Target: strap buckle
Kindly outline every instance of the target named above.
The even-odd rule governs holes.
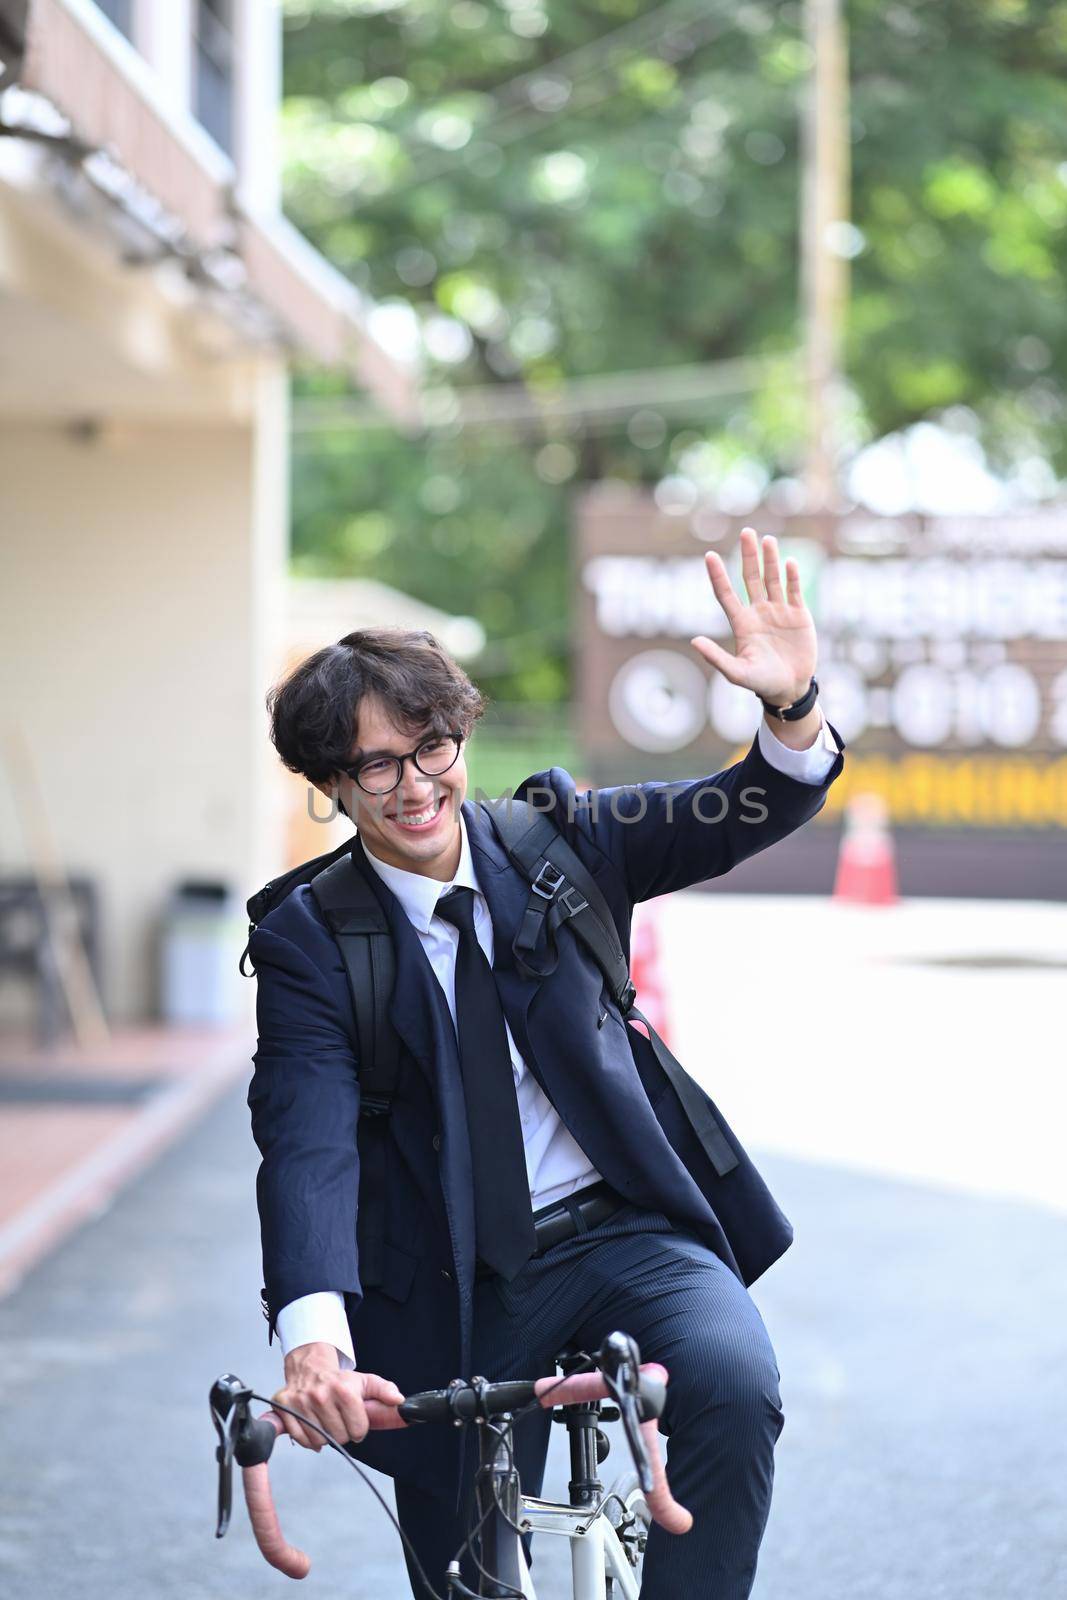
[[[554,866],[551,862],[545,861],[531,884],[532,891],[547,900],[551,900],[562,883],[566,881],[564,873]]]
[[[549,901],[555,901],[565,912],[564,920],[577,914],[588,906],[588,901],[582,897],[580,891],[566,879],[565,874],[547,860],[539,870],[531,885],[532,892]],[[564,892],[556,895],[561,885],[566,885]]]
[[[588,905],[588,901],[581,897],[580,892],[572,885],[568,885],[566,892],[558,897],[557,904],[564,907],[568,918],[585,909]],[[577,896],[577,903],[571,898]]]
[[[628,981],[619,998],[620,1009],[624,1012],[629,1011],[633,1006],[637,996],[637,992],[636,987],[631,978]]]

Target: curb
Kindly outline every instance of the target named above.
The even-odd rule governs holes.
[[[254,1042],[245,1056],[232,1039],[223,1054],[198,1066],[196,1073],[180,1077],[160,1090],[131,1120],[29,1203],[0,1230],[0,1299],[15,1291],[28,1272],[86,1222],[104,1213],[120,1192],[208,1110],[230,1084],[247,1071]]]

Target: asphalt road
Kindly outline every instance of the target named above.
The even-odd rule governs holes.
[[[1067,1216],[1018,1201],[982,1199],[775,1156],[761,1164],[799,1235],[793,1249],[754,1291],[778,1351],[787,1421],[778,1452],[776,1496],[755,1591],[757,1600],[1014,1600],[1067,1594]],[[214,1441],[205,1401],[212,1377],[228,1367],[269,1393],[281,1368],[260,1315],[255,1165],[241,1089],[0,1305],[4,1384],[4,1468],[0,1485],[0,1592],[9,1600],[280,1596],[290,1583],[262,1565],[240,1514],[225,1542],[214,1541]],[[380,1508],[341,1462],[281,1445],[274,1472],[284,1523],[316,1561],[305,1592],[353,1600],[401,1600],[408,1594],[396,1541]],[[561,1548],[537,1570],[545,1578],[560,1571]],[[554,1487],[566,1484],[561,1456]]]

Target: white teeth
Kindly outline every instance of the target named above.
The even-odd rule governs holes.
[[[437,806],[432,805],[423,812],[405,817],[396,816],[392,819],[402,826],[414,826],[427,822],[436,814]]]

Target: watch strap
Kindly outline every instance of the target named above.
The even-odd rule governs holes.
[[[769,714],[782,721],[793,721],[800,720],[812,710],[816,703],[819,692],[818,680],[813,676],[806,693],[790,705],[783,707],[776,706],[760,697],[761,703]]]

